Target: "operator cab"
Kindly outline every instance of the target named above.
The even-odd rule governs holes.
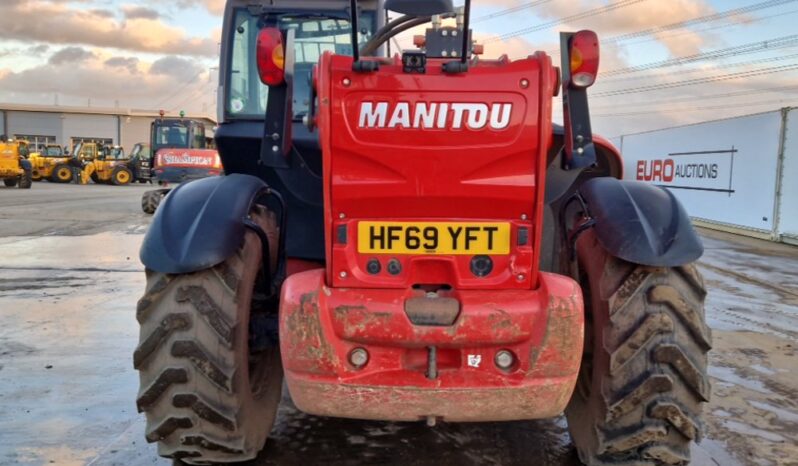
[[[64,152],[62,147],[58,145],[48,145],[41,150],[40,156],[45,157],[64,157]]]
[[[216,143],[226,174],[243,173],[259,176],[283,195],[290,211],[288,227],[293,233],[287,238],[287,256],[311,260],[324,260],[323,224],[322,165],[318,134],[310,132],[302,122],[311,109],[311,72],[324,52],[353,55],[349,2],[332,0],[315,2],[231,0],[227,2],[223,33],[225,37],[220,61],[219,118],[220,124],[216,132]],[[264,138],[264,124],[275,133],[272,125],[283,123],[272,120],[265,121],[268,105],[278,100],[261,81],[256,60],[257,41],[260,31],[267,26],[294,32],[294,66],[292,107],[290,120],[291,152],[289,157],[279,158],[272,163],[261,163],[261,142]],[[359,46],[363,46],[384,23],[383,6],[381,0],[358,2],[359,16]]]
[[[193,120],[177,119],[167,119],[161,118],[153,122],[151,131],[152,139],[150,145],[152,153],[157,153],[158,150],[168,148],[203,149],[207,148],[205,133],[205,126],[201,123]]]

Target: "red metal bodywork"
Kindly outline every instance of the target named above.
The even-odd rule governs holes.
[[[551,105],[558,77],[547,54],[539,53],[524,60],[485,61],[461,74],[444,74],[440,60],[429,60],[426,75],[404,73],[399,57],[372,73],[353,73],[351,57],[324,54],[314,76],[319,105],[317,120],[323,154],[327,268],[292,274],[283,285],[280,313],[281,350],[287,383],[294,403],[303,411],[319,415],[392,420],[413,420],[432,417],[456,421],[528,419],[555,416],[563,410],[573,391],[581,358],[583,338],[583,308],[580,288],[571,278],[539,272],[546,156],[552,142]],[[400,275],[366,273],[366,262],[375,256],[358,253],[357,223],[361,221],[445,222],[502,222],[511,224],[510,254],[491,256],[494,266],[489,276],[478,278],[471,272],[469,255],[379,255],[380,260],[395,259],[403,265]],[[413,325],[404,307],[408,298],[423,296],[436,286],[459,303],[459,315],[452,326]],[[431,109],[431,104],[492,109],[513,108],[505,121],[491,112],[490,120],[481,113],[440,112],[428,121],[394,110],[404,104],[409,109]],[[371,357],[364,368],[353,367],[347,357],[355,347],[366,349]],[[499,369],[493,360],[499,350],[511,350],[516,360],[509,370]],[[369,111],[384,103],[389,110],[385,120],[364,117],[363,102],[371,102]],[[437,376],[429,377],[429,350],[436,348]],[[520,228],[527,228],[529,241],[518,241]]]
[[[554,417],[563,411],[572,393],[580,363],[583,341],[582,292],[575,282],[564,276],[541,273],[537,290],[467,290],[452,293],[461,302],[461,313],[455,325],[448,327],[416,326],[405,316],[404,301],[414,292],[400,289],[347,289],[326,287],[323,268],[291,276],[283,286],[280,322],[281,350],[286,380],[293,401],[300,410],[311,414],[366,419],[410,421],[433,417],[450,421],[497,421]],[[348,353],[357,346],[369,350],[370,361],[364,368],[356,368],[347,361]],[[498,350],[511,350],[517,362],[507,372],[497,368],[493,361]],[[426,377],[428,349],[431,345],[438,349],[438,378]],[[468,365],[469,356],[480,358],[479,368]]]

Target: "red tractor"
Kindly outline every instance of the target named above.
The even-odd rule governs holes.
[[[622,159],[609,142],[591,133],[586,90],[596,81],[599,59],[598,37],[590,31],[562,34],[562,66],[541,51],[517,61],[477,59],[470,36],[470,2],[455,10],[450,1],[324,2],[229,0],[226,9],[221,63],[222,119],[215,137],[227,175],[180,185],[162,202],[144,241],[141,258],[147,269],[147,289],[136,310],[142,337],[133,357],[141,382],[137,405],[147,418],[147,441],[158,443],[159,454],[193,464],[236,462],[256,457],[273,426],[284,380],[296,407],[309,414],[377,420],[443,422],[501,421],[550,418],[565,412],[576,449],[585,464],[688,464],[691,441],[701,439],[701,404],[708,400],[707,355],[711,342],[703,311],[704,284],[694,265],[704,249],[684,210],[669,190],[622,179]],[[388,57],[384,47],[398,33],[429,22],[422,49]],[[552,125],[552,98],[562,92],[565,106],[564,127]],[[386,24],[383,8],[403,14]]]

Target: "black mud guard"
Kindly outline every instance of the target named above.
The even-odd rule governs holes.
[[[675,267],[695,262],[703,253],[703,245],[685,210],[677,198],[667,189],[636,181],[620,180],[608,177],[588,179],[579,189],[579,193],[595,223],[594,228],[599,242],[610,254],[632,263],[651,266]]]
[[[170,192],[158,207],[141,247],[140,258],[145,267],[158,272],[170,274],[182,274],[196,272],[219,264],[233,256],[241,245],[245,234],[244,220],[249,214],[255,200],[268,190],[267,183],[256,177],[239,173],[226,176],[206,178],[182,184]]]

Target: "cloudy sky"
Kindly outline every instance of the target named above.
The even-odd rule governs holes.
[[[504,53],[519,59],[537,50],[558,54],[558,30],[596,29],[602,39],[602,73],[591,93],[591,104],[596,130],[609,137],[645,130],[776,109],[783,106],[798,105],[798,35],[794,26],[798,17],[798,0],[474,0],[474,29],[489,57]],[[223,0],[0,0],[0,102],[156,109],[215,114],[215,86]]]

